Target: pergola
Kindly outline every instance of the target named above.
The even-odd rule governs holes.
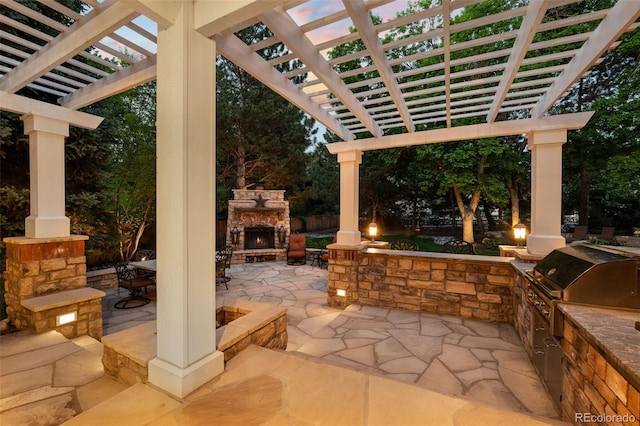
[[[569,15],[562,8],[580,6],[577,0],[531,0],[527,5],[452,25],[450,18],[482,0],[442,0],[443,4],[374,25],[368,13],[378,14],[390,0],[178,0],[85,0],[86,10],[80,15],[54,0],[28,2],[2,0],[0,51],[0,108],[22,114],[30,144],[31,214],[26,220],[26,237],[40,239],[69,237],[69,220],[65,217],[64,144],[69,125],[95,129],[102,119],[76,110],[143,83],[158,80],[157,149],[158,354],[149,367],[149,380],[174,395],[183,396],[221,372],[224,366],[215,341],[214,243],[215,193],[215,55],[225,56],[321,123],[343,141],[328,145],[340,162],[340,226],[337,245],[357,247],[361,242],[358,226],[358,172],[362,151],[459,140],[526,134],[532,154],[532,224],[527,246],[532,253],[544,254],[566,243],[560,233],[561,201],[561,152],[569,130],[583,128],[592,113],[548,115],[550,108],[613,47],[624,33],[638,28],[640,1],[618,0],[612,8]],[[425,23],[423,33],[382,45],[381,34],[412,23]],[[259,23],[264,24],[273,35],[248,45],[236,36],[237,31]],[[325,51],[355,40],[362,43],[362,51],[330,59]],[[59,106],[31,99],[27,94],[40,92],[56,96]],[[265,60],[262,49],[282,44],[282,56]],[[87,50],[91,48],[131,64],[124,68]],[[481,117],[484,123],[465,127],[461,118]],[[282,71],[281,65],[298,60],[303,66],[292,71]],[[550,38],[547,32],[561,29],[568,35]],[[346,62],[359,66],[339,71]],[[432,49],[419,48],[428,39]],[[487,36],[482,28],[496,28]],[[294,78],[306,73],[301,82]]]

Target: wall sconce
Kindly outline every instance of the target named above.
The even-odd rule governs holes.
[[[282,224],[277,230],[278,240],[282,246],[284,244],[286,240],[286,231]]]
[[[234,226],[232,230],[230,231],[231,241],[233,245],[237,245],[239,241],[239,233],[240,233],[237,227],[238,226]]]
[[[375,222],[375,221],[372,220],[372,221],[369,225],[368,231],[369,229],[369,234],[371,241],[374,241],[376,236],[377,236],[378,230],[378,228]]]
[[[56,326],[58,326],[74,322],[77,320],[77,312],[75,311],[73,312],[56,316]]]
[[[337,296],[342,297],[346,297],[346,290],[344,289],[338,289],[336,290]]]
[[[522,246],[526,238],[526,227],[523,223],[519,223],[513,226],[514,236],[514,237],[517,243],[518,247]]]

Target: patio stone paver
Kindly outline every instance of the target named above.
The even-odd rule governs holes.
[[[272,262],[256,264],[233,265],[228,289],[217,286],[217,303],[222,306],[227,298],[244,298],[288,307],[289,335],[287,371],[299,371],[298,365],[313,366],[306,378],[321,377],[316,383],[300,382],[300,387],[310,386],[317,392],[317,387],[333,379],[324,378],[322,371],[335,371],[331,366],[339,365],[369,375],[368,399],[374,394],[389,407],[388,382],[378,392],[374,386],[377,376],[391,379],[396,383],[408,383],[425,392],[436,392],[498,407],[494,415],[508,416],[505,409],[546,418],[552,423],[559,417],[511,326],[452,317],[365,306],[353,305],[344,310],[331,308],[326,303],[327,270],[309,266],[289,266]],[[0,418],[3,423],[56,425],[95,406],[105,400],[124,388],[110,378],[101,375],[102,344],[94,339],[82,337],[69,341],[55,332],[31,336],[24,332],[2,337],[0,371],[3,383],[0,404]],[[155,320],[155,291],[150,289],[151,304],[128,311],[113,309],[113,303],[125,296],[112,289],[103,300],[104,335]],[[271,379],[262,378],[254,380],[247,376],[245,388],[239,380],[236,393],[260,383],[262,392],[279,385]],[[209,405],[204,403],[182,412],[182,419],[210,416]],[[158,418],[158,413],[150,413],[158,419],[152,423],[140,419],[139,424],[163,424],[175,415],[168,413]],[[213,381],[219,390],[229,378],[225,373]],[[278,401],[265,400],[266,418]],[[300,406],[312,412],[316,409],[309,401],[298,401]],[[112,419],[98,413],[87,418],[104,422]],[[330,388],[343,394],[351,384],[347,380],[344,390],[333,383]],[[456,410],[442,407],[439,411],[446,417]],[[162,402],[149,395],[149,407]],[[419,415],[420,408],[413,403],[411,415]],[[401,424],[400,414],[394,409],[394,422]],[[435,393],[429,393],[429,405],[438,398]],[[369,399],[370,416],[378,416]],[[269,351],[261,351],[261,367]],[[351,400],[351,396],[338,398],[335,403]],[[309,357],[310,363],[299,362],[298,357]],[[317,410],[317,416],[326,417],[324,410]],[[329,407],[324,399],[319,406]],[[406,387],[397,392],[411,392]],[[142,394],[147,391],[137,385]],[[300,379],[292,376],[293,383]]]
[[[473,399],[518,411],[559,419],[559,414],[535,372],[512,326],[462,318],[368,306],[352,305],[344,310],[333,309],[326,304],[326,270],[308,265],[295,267],[265,262],[260,264],[232,265],[229,290],[218,288],[218,304],[222,304],[225,297],[244,298],[289,306],[289,350],[300,352],[344,365],[364,372],[382,375],[432,390]],[[260,279],[260,270],[264,270],[269,279]]]

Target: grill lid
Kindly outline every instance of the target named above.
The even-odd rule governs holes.
[[[553,251],[539,262],[534,268],[537,277],[543,277],[562,289],[566,288],[591,268],[598,265],[611,262],[628,262],[633,260],[624,256],[583,245],[576,245],[557,249]]]
[[[532,271],[532,275],[537,286],[543,290],[548,296],[572,302],[625,307],[636,307],[640,301],[638,297],[637,278],[637,271],[638,265],[636,259],[628,257],[590,246],[580,245],[574,245],[554,250],[537,264]]]

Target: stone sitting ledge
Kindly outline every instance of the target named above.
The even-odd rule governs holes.
[[[73,338],[84,335],[88,335],[98,340],[102,338],[102,316],[101,299],[107,293],[92,288],[84,287],[25,299],[21,300],[21,306],[31,313],[28,323],[29,330],[34,333],[39,333],[52,330],[56,330],[68,338]],[[68,324],[58,325],[56,320],[59,315],[67,314],[75,311],[77,315],[76,320]]]

